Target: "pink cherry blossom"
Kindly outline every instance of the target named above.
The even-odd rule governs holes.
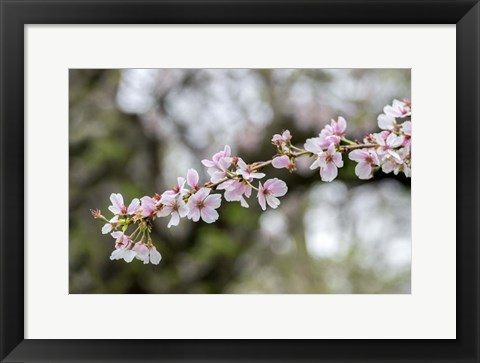
[[[320,141],[322,148],[327,148],[331,143],[338,145],[344,136],[347,125],[346,120],[340,116],[337,121],[331,120],[331,125],[326,125],[319,135]]]
[[[140,206],[140,202],[138,198],[133,199],[128,208],[124,205],[124,202],[123,197],[120,193],[114,194],[116,193],[112,193],[110,197],[110,199],[112,203],[108,208],[112,213],[120,215],[129,215],[133,214],[138,210]]]
[[[116,260],[123,259],[127,262],[131,262],[136,256],[137,252],[133,250],[133,246],[128,237],[124,235],[122,231],[111,232],[111,236],[116,239],[115,249],[112,253],[110,257],[111,260]]]
[[[279,134],[277,134],[273,135],[272,140],[271,140],[273,144],[279,146],[283,146],[287,144],[291,139],[292,137],[289,130],[285,130],[281,135]]]
[[[211,183],[217,183],[226,177],[227,173],[227,169],[229,168],[232,163],[233,159],[231,156],[231,151],[230,146],[226,145],[223,151],[220,151],[213,155],[212,160],[208,160],[206,159],[202,160],[202,164],[208,168],[207,172],[208,172],[211,177]]]
[[[115,215],[111,220],[102,227],[102,234],[107,234],[111,232],[112,230],[117,224],[119,218],[118,215]]]
[[[344,118],[340,116],[337,121],[331,120],[331,124],[324,127],[321,131],[319,137],[307,139],[304,147],[306,150],[316,154],[318,154],[328,147],[332,144],[338,145],[343,137],[347,126],[347,122]]]
[[[164,195],[171,196],[184,195],[188,190],[184,188],[185,184],[185,178],[181,177],[178,177],[177,180],[177,185],[176,185],[170,190],[168,190],[161,194]]]
[[[221,195],[217,194],[209,195],[211,190],[208,188],[202,188],[190,197],[187,204],[188,210],[188,218],[193,220],[195,222],[199,221],[200,217],[205,223],[212,223],[216,221],[219,217],[218,213],[215,209],[219,208],[221,204]]]
[[[200,189],[200,186],[198,185],[199,179],[199,175],[197,171],[195,169],[191,168],[192,169],[188,169],[187,174],[187,183],[190,187],[196,191]]]
[[[310,167],[312,170],[320,166],[320,174],[322,181],[329,182],[333,181],[337,177],[338,173],[337,168],[343,167],[343,162],[341,153],[337,152],[333,143],[328,147],[327,151],[323,151],[319,153],[317,158],[314,162]]]
[[[386,174],[388,174],[392,172],[397,166],[397,164],[393,158],[389,158],[385,160],[384,161],[382,164],[382,171]]]
[[[251,165],[247,165],[243,160],[239,158],[237,164],[238,165],[237,174],[240,175],[246,180],[250,182],[254,179],[260,179],[266,176],[264,175],[266,174],[256,172],[255,170]]]
[[[250,208],[244,197],[245,195],[248,199],[251,196],[252,188],[249,184],[244,181],[242,181],[235,179],[231,179],[223,183],[216,188],[220,190],[225,190],[224,196],[226,201],[240,201],[241,205],[246,208]]]
[[[323,139],[322,145],[328,145],[325,147],[327,147],[331,144],[339,145],[341,140],[341,136],[335,135],[331,135],[327,132],[325,132],[325,128],[322,133],[321,131],[320,138]]]
[[[272,161],[272,166],[278,169],[285,168],[291,171],[295,170],[295,165],[293,161],[286,155],[281,155],[283,156],[275,157]]]
[[[380,165],[380,162],[377,155],[375,151],[371,149],[358,149],[350,152],[349,157],[352,160],[358,162],[357,166],[355,168],[355,173],[359,178],[364,180],[369,179],[373,176],[373,172],[375,168]]]
[[[397,152],[401,160],[400,161],[392,157],[387,157],[383,165],[382,164],[382,169],[385,173],[389,173],[393,171],[396,176],[399,172],[403,172],[407,177],[411,177],[411,157],[410,148],[404,147],[397,150]]]
[[[322,144],[322,148],[328,148],[328,146],[332,143],[336,145],[340,144],[341,138],[341,137],[337,135],[331,134],[331,132],[326,129],[323,129],[319,135],[321,146]]]
[[[343,117],[339,116],[337,120],[338,121],[331,120],[331,124],[325,126],[325,129],[329,131],[332,135],[337,135],[335,136],[343,137],[345,133],[347,125],[346,121]]]
[[[380,146],[377,151],[378,155],[382,158],[382,160],[386,157],[390,156],[396,159],[396,161],[401,163],[402,161],[400,157],[397,152],[392,150],[401,146],[404,140],[404,136],[402,135],[398,136],[392,132],[388,136],[385,140],[385,133],[376,134],[374,135],[376,141]]]
[[[136,243],[133,249],[136,253],[136,258],[140,260],[145,264],[151,263],[157,265],[158,265],[161,260],[161,256],[160,254],[153,245],[148,246],[143,243],[139,242],[140,243]]]
[[[147,258],[149,254],[149,250],[147,246],[142,242],[138,242],[134,244],[133,249],[136,253],[135,259],[136,258],[140,260],[143,261]]]
[[[148,257],[143,260],[144,264],[148,264],[149,262],[155,265],[158,265],[160,262],[162,258],[161,254],[156,250],[155,246],[151,246],[150,248],[149,246],[149,253]]]
[[[274,209],[277,208],[280,203],[278,197],[284,196],[287,192],[288,188],[285,182],[277,178],[268,179],[263,186],[260,181],[257,195],[258,201],[262,209],[265,211],[267,202],[269,206]]]
[[[169,229],[172,225],[176,226],[180,223],[180,218],[186,217],[188,213],[188,209],[185,203],[181,197],[163,196],[160,201],[162,205],[161,210],[157,212],[157,217],[162,217],[166,216],[171,215],[171,218],[167,226]]]
[[[157,209],[156,203],[157,204],[156,200],[148,196],[145,196],[141,198],[141,215],[144,217],[151,216],[155,214]]]
[[[398,175],[400,171],[404,173],[406,177],[411,177],[411,169],[408,150],[404,149],[400,149],[399,154],[403,160],[399,162],[393,158],[388,158],[382,165],[382,171],[387,174],[393,171],[394,175]]]
[[[109,234],[115,239],[116,239],[115,243],[120,247],[128,245],[129,241],[128,237],[121,231],[116,231]]]
[[[225,165],[226,163],[232,163],[231,150],[229,145],[225,145],[224,150],[218,152],[213,155],[212,160],[210,160],[206,159],[202,160],[202,164],[208,168],[215,168],[219,167],[219,163]]]
[[[384,113],[387,115],[397,118],[401,118],[406,117],[411,115],[411,112],[410,101],[402,101],[404,102],[394,99],[392,105],[388,105],[384,107]]]

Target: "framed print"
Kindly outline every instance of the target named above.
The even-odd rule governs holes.
[[[389,2],[220,2],[116,1],[2,1],[1,190],[1,361],[294,361],[479,362],[478,277],[478,208],[479,36],[480,6],[477,1]]]

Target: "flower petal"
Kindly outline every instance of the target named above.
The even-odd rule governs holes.
[[[231,155],[231,149],[229,145],[225,145],[223,152],[224,157],[230,157]]]
[[[288,189],[288,188],[285,182],[277,178],[273,178],[275,179],[270,179],[265,182],[265,186],[267,187],[268,185],[268,189],[272,195],[277,196],[283,196],[287,193]]]
[[[217,168],[223,171],[226,171],[230,166],[232,162],[232,158],[228,157],[224,157],[220,159],[217,164]]]
[[[395,148],[401,146],[404,140],[404,136],[398,136],[393,133],[389,135],[386,141],[386,144],[392,148]]]
[[[329,146],[331,144],[338,145],[340,143],[341,139],[339,136],[335,135],[329,135],[331,136],[327,136],[325,139],[326,146]]]
[[[215,171],[209,175],[211,175],[211,182],[213,183],[217,183],[224,179],[226,175],[224,171]]]
[[[198,222],[200,218],[200,210],[198,207],[194,206],[193,207],[189,207],[188,218],[193,220],[194,222]]]
[[[219,217],[219,215],[217,211],[215,209],[207,207],[205,207],[200,210],[202,220],[207,223],[212,223],[216,221]]]
[[[244,195],[249,198],[251,195],[252,191],[252,187],[249,185],[245,185],[244,191]]]
[[[152,247],[150,251],[150,256],[149,254],[150,262],[153,264],[158,265],[160,262],[162,258],[160,253],[157,251],[155,247]]]
[[[219,190],[228,190],[231,186],[232,184],[236,182],[236,180],[230,179],[218,185],[216,189]]]
[[[125,254],[124,252],[123,258],[125,261],[129,263],[132,262],[136,255],[137,254],[136,251],[132,250],[125,249]]]
[[[403,163],[403,161],[399,154],[396,152],[392,150],[387,150],[388,154],[389,154],[399,163]]]
[[[213,161],[207,159],[203,159],[201,162],[202,164],[208,168],[212,168],[216,166],[216,163]]]
[[[319,154],[318,159],[318,163],[320,167],[325,167],[327,164],[326,160],[327,154],[326,152],[323,152]]]
[[[393,171],[396,165],[395,164],[393,161],[387,160],[382,166],[382,171],[387,174]]]
[[[167,226],[169,229],[173,224],[173,226],[177,226],[179,224],[180,220],[180,219],[179,215],[177,211],[175,211],[171,214],[171,218]]]
[[[145,196],[140,199],[141,203],[141,212],[142,216],[150,216],[156,209],[156,205],[154,201],[151,197],[147,196]]]
[[[240,199],[241,206],[245,208],[249,208],[249,206],[247,202],[243,197],[243,195]]]
[[[140,204],[140,200],[136,198],[132,200],[127,209],[127,213],[130,214],[134,214],[139,208]]]
[[[395,118],[391,116],[384,114],[382,114],[378,116],[377,120],[379,128],[385,130],[390,130],[394,129],[394,125],[396,124]]]
[[[360,179],[364,180],[369,179],[372,177],[372,168],[370,164],[365,162],[359,162],[355,168],[355,173],[359,178]]]
[[[337,177],[338,173],[337,167],[336,167],[334,163],[329,163],[324,167],[320,168],[320,175],[323,181],[327,182],[331,182],[332,181]]]
[[[381,165],[380,164],[379,158],[375,150],[371,150],[369,153],[373,161],[373,164],[377,165]]]
[[[362,149],[358,149],[351,151],[348,156],[350,160],[356,161],[357,162],[361,162],[365,160],[368,156],[368,152],[366,150]]]
[[[184,188],[185,182],[185,178],[181,177],[177,177],[177,184],[180,190],[180,191]]]
[[[309,168],[312,170],[313,170],[321,166],[320,163],[321,165],[319,158],[317,158],[317,160],[316,158],[312,164],[311,164]]]
[[[125,251],[125,249],[116,249],[111,253],[110,258],[110,260],[118,260],[123,258]]]
[[[382,135],[383,134],[378,133],[373,135],[375,136],[374,137],[377,143],[378,144],[382,146],[385,146],[385,140]]]
[[[394,117],[398,117],[402,116],[401,112],[395,107],[393,107],[389,105],[388,105],[384,107],[384,113],[390,116]],[[393,102],[394,106],[395,106],[395,101]]]
[[[196,200],[200,201],[205,199],[210,193],[211,190],[208,188],[200,188],[194,195]]]
[[[119,212],[113,212],[113,210],[109,207],[110,210],[114,213],[121,213],[121,211],[124,206],[123,196],[119,193],[115,194],[116,193],[112,193],[110,197],[110,199],[112,203],[113,209],[114,209]]]
[[[266,198],[266,200],[268,204],[271,208],[276,209],[280,204],[280,203],[279,199],[272,195],[267,195]]]
[[[188,169],[187,174],[187,181],[188,185],[192,188],[196,188],[198,185],[199,177],[198,173],[195,169],[191,168],[192,169]]]
[[[250,177],[254,179],[260,179],[264,178],[266,174],[262,173],[250,173]]]
[[[120,231],[114,231],[116,232],[112,232],[111,235],[113,238],[117,240],[123,237],[124,233]]]
[[[402,124],[402,130],[405,135],[411,136],[411,131],[412,133],[411,126],[411,122],[409,121],[407,121]]]
[[[333,155],[335,152],[335,144],[333,143],[331,143],[328,147],[327,151],[329,155]]]
[[[259,181],[258,193],[257,195],[258,201],[262,209],[262,210],[266,210],[266,201],[264,191],[264,189],[261,183]]]
[[[204,201],[204,205],[207,207],[215,209],[220,207],[221,203],[221,195],[219,194],[214,194],[207,196]]]
[[[170,205],[164,205],[161,210],[158,211],[157,216],[158,217],[163,217],[167,216],[171,214],[173,210],[173,207]]]
[[[336,129],[337,133],[341,133],[342,134],[345,132],[347,125],[346,119],[341,116],[339,116],[337,120],[337,125]]]
[[[315,154],[319,153],[322,151],[323,151],[320,145],[321,141],[320,138],[311,138],[307,139],[304,145],[304,147],[306,150]]]
[[[102,228],[102,234],[107,234],[112,231],[112,225],[110,223],[106,223]]]
[[[278,169],[284,168],[288,168],[288,167],[290,163],[290,159],[288,156],[284,155],[283,156],[277,157],[272,160],[272,166]]]
[[[135,257],[140,260],[143,261],[148,258],[149,253],[149,249],[142,243],[136,243],[133,249],[136,253],[136,255]]]
[[[238,167],[243,170],[246,170],[247,169],[247,165],[243,159],[239,158],[237,162]]]
[[[188,209],[184,202],[182,201],[180,201],[178,207],[178,212],[180,217],[183,218],[188,215]]]
[[[339,168],[343,167],[344,163],[343,162],[341,153],[335,152],[333,156],[332,155],[332,159],[336,166]]]

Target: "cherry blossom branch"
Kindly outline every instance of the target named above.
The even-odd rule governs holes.
[[[127,208],[121,194],[112,193],[110,197],[112,204],[108,209],[114,214],[110,220],[103,216],[100,210],[91,210],[93,217],[104,222],[102,234],[110,233],[115,240],[115,248],[109,259],[130,262],[136,258],[145,263],[159,264],[161,257],[150,237],[153,221],[158,218],[170,216],[168,227],[177,226],[182,218],[187,218],[195,222],[214,223],[219,217],[218,210],[222,201],[222,195],[214,191],[223,191],[223,198],[229,202],[240,202],[242,207],[249,208],[248,200],[251,196],[252,190],[256,190],[258,203],[264,211],[268,207],[277,208],[280,204],[279,197],[284,196],[288,190],[286,183],[278,178],[268,179],[262,184],[261,180],[267,175],[261,170],[268,166],[293,172],[296,168],[296,159],[300,157],[309,157],[314,159],[309,169],[319,168],[322,181],[330,182],[337,177],[338,171],[344,164],[342,155],[347,154],[349,159],[357,162],[354,173],[361,179],[366,180],[372,178],[374,173],[381,170],[385,173],[404,173],[406,177],[411,177],[411,103],[407,100],[402,101],[394,100],[392,105],[385,106],[384,111],[377,119],[381,132],[367,135],[362,142],[349,140],[345,136],[347,121],[342,117],[332,121],[323,128],[317,137],[307,139],[303,148],[293,145],[291,133],[287,129],[281,134],[275,134],[270,142],[277,147],[277,153],[271,160],[259,161],[248,164],[239,156],[232,156],[230,147],[226,145],[224,149],[214,154],[211,160],[201,160],[211,179],[199,185],[199,173],[194,169],[188,169],[186,178],[178,177],[176,186],[160,194],[133,199]],[[126,233],[131,225],[137,226],[131,234]],[[258,181],[258,187],[253,184]]]
[[[346,152],[358,149],[375,148],[377,148],[381,146],[377,144],[355,144],[353,145],[343,145],[339,146],[340,151]]]

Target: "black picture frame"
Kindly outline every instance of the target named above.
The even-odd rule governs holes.
[[[150,1],[119,0],[79,1],[57,0],[43,1],[1,0],[1,82],[0,103],[1,170],[0,198],[1,206],[0,254],[1,258],[0,329],[0,359],[5,362],[80,362],[101,361],[218,362],[301,362],[305,361],[332,362],[480,362],[479,329],[479,199],[480,45],[480,5],[478,0],[391,1],[385,0],[300,1],[290,0],[266,1],[243,0],[227,1],[204,0]],[[163,24],[208,24],[339,24],[456,24],[457,96],[456,142],[457,252],[456,256],[457,316],[457,339],[451,340],[28,340],[24,338],[24,207],[24,181],[27,176],[24,171],[24,26],[28,24]],[[7,233],[5,225],[16,232],[13,236]]]

